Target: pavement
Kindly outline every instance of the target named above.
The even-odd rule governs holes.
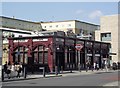
[[[89,70],[86,72],[85,70],[80,72],[78,71],[71,71],[73,72],[67,71],[61,72],[61,73],[57,75],[52,73],[51,74],[47,74],[46,73],[45,78],[54,77],[60,77],[63,76],[61,77],[71,76],[84,75],[97,74],[111,72],[116,72],[112,70],[107,71],[105,70],[100,70],[96,71],[95,69],[95,71]],[[32,75],[27,75],[27,78],[26,79],[23,77],[17,78],[15,77],[10,79],[6,78],[5,79],[4,81],[6,82],[7,81],[13,81],[24,80],[29,80],[34,79],[43,78],[45,77],[41,74],[30,74]],[[118,86],[119,82],[118,84],[118,81],[117,81],[103,85],[104,86]],[[116,71],[118,71],[117,69]]]
[[[119,86],[119,82],[118,81],[114,81],[116,82],[112,82],[104,85],[102,86]]]

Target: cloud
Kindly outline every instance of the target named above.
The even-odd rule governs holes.
[[[78,10],[77,9],[76,14],[80,14],[84,12],[83,10]]]
[[[99,10],[95,10],[97,11],[94,11],[89,14],[89,18],[91,19],[95,19],[103,15],[103,13]]]

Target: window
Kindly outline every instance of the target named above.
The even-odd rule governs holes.
[[[48,26],[51,28],[52,28],[52,26]]]
[[[44,63],[48,63],[48,52],[43,53],[45,54],[44,57]]]
[[[58,27],[58,25],[55,26]]]
[[[111,33],[101,33],[101,41],[111,41]]]
[[[68,24],[68,26],[71,26],[71,24]]]
[[[46,26],[43,27],[46,28]]]

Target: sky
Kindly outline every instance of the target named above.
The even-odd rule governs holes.
[[[13,17],[20,19],[33,21],[37,22],[44,21],[42,22],[51,21],[56,21],[73,20],[78,20],[82,21],[96,24],[100,24],[100,17],[102,16],[118,14],[118,2],[2,2],[2,12],[1,16],[11,17],[15,16]]]

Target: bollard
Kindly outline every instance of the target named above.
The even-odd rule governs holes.
[[[1,74],[2,78],[2,81],[4,81],[4,69],[2,69],[2,76]]]
[[[70,73],[72,73],[72,63],[70,66]]]
[[[45,77],[45,67],[43,67],[43,77]]]
[[[63,73],[63,66],[61,66],[61,73]]]
[[[58,75],[58,69],[56,65],[55,68],[55,74]]]
[[[81,72],[81,66],[79,62],[78,65],[78,71]]]
[[[26,78],[27,72],[26,71],[26,67],[24,67],[24,78]]]

